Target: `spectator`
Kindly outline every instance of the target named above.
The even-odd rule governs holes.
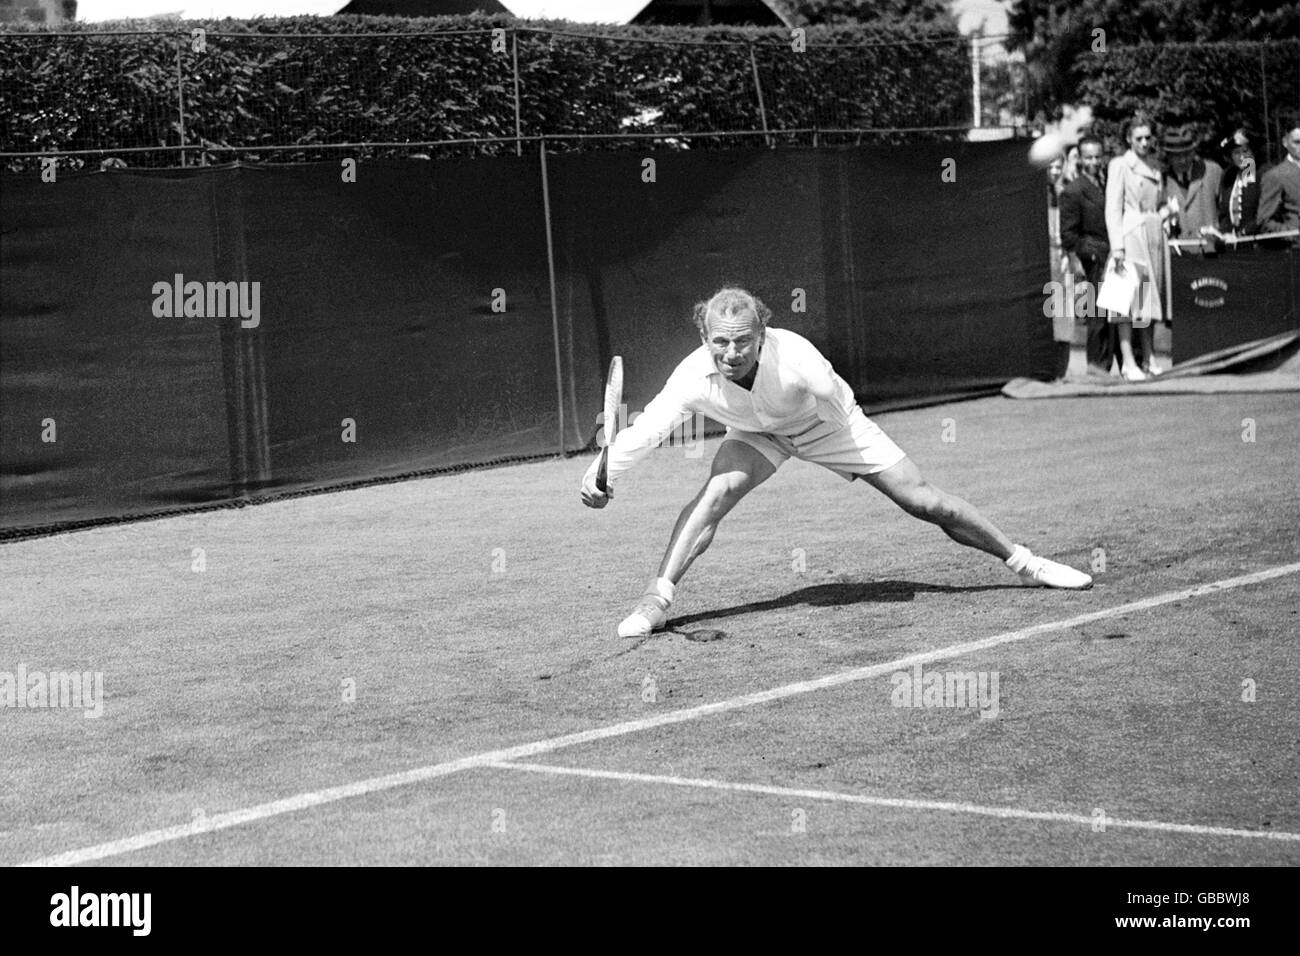
[[[1164,283],[1164,221],[1177,211],[1177,199],[1172,199],[1162,206],[1162,175],[1154,164],[1155,126],[1145,115],[1137,114],[1128,123],[1125,135],[1130,148],[1122,155],[1111,160],[1108,167],[1106,193],[1106,219],[1111,258],[1119,269],[1136,268],[1139,281],[1137,292],[1127,313],[1112,314],[1111,321],[1117,324],[1123,376],[1129,381],[1141,381],[1160,370],[1152,364],[1153,348],[1152,322],[1163,318],[1161,295]],[[1142,357],[1135,356],[1135,337]]]
[[[1226,234],[1246,235],[1255,232],[1260,195],[1260,187],[1256,159],[1259,154],[1258,140],[1250,129],[1242,127],[1237,129],[1219,144],[1228,165],[1221,184],[1219,200],[1219,230]]]
[[[1092,286],[1090,300],[1094,303],[1110,252],[1105,211],[1104,148],[1100,138],[1090,134],[1083,137],[1079,144],[1079,176],[1066,186],[1060,197],[1060,228],[1062,248],[1078,262],[1077,272]],[[1117,326],[1109,322],[1101,310],[1093,308],[1087,316],[1086,353],[1088,372],[1107,376],[1118,350]]]
[[[1048,183],[1049,208],[1056,208],[1059,197],[1065,183],[1064,178],[1065,154],[1059,154],[1053,158],[1048,166],[1046,174]]]
[[[1075,144],[1069,147],[1065,155],[1061,179],[1062,188],[1072,182],[1079,176],[1080,168],[1080,154],[1079,145]]]
[[[1260,181],[1260,199],[1257,220],[1258,232],[1271,233],[1300,229],[1300,122],[1289,129],[1283,139],[1286,156],[1282,161],[1264,173]],[[1300,246],[1300,237],[1295,237],[1292,242]]]
[[[1193,125],[1166,128],[1162,141],[1168,172],[1164,184],[1164,199],[1177,199],[1178,213],[1170,219],[1171,238],[1197,240],[1202,244],[1197,251],[1213,248],[1213,240],[1204,230],[1218,230],[1218,199],[1224,170],[1217,163],[1196,156],[1197,136]]]
[[[1056,344],[1053,362],[1054,379],[1063,379],[1068,372],[1070,353],[1074,330],[1074,319],[1072,305],[1074,295],[1073,275],[1067,264],[1067,255],[1061,246],[1060,221],[1060,197],[1064,186],[1063,177],[1066,159],[1065,154],[1059,154],[1050,163],[1047,170],[1049,251],[1051,281],[1064,292],[1062,296],[1053,296],[1053,339]]]

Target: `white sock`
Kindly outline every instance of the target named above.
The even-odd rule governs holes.
[[[650,582],[646,594],[660,599],[665,610],[671,605],[675,596],[675,586],[671,580],[663,577],[657,577]]]
[[[1022,572],[1030,560],[1033,556],[1029,549],[1021,545],[1015,545],[1012,554],[1005,561],[1006,566],[1016,573]]]

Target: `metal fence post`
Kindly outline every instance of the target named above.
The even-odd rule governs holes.
[[[1031,76],[1029,71],[1027,62],[1022,62],[1021,67],[1022,85],[1024,97],[1024,112],[1026,132],[1028,132],[1032,127],[1033,118],[1030,112],[1030,88]]]
[[[1260,43],[1259,48],[1259,63],[1261,75],[1261,90],[1262,96],[1264,133],[1266,140],[1265,153],[1266,159],[1272,156],[1271,133],[1271,126],[1268,111],[1268,87],[1264,44]]]
[[[754,47],[751,41],[748,46],[751,65],[755,86],[763,131],[769,148],[774,145],[770,136],[764,101]]]
[[[176,52],[176,67],[178,102],[178,123],[181,149],[180,151],[181,167],[187,166],[185,119],[184,86],[182,63],[182,51],[184,43],[184,36],[178,34]]]
[[[981,33],[977,29],[971,36],[972,90],[973,114],[973,128],[982,128],[981,81],[981,68],[980,41]]]
[[[520,78],[518,64],[518,53],[517,44],[518,30],[512,30],[512,54],[514,94],[516,149],[517,156],[522,157],[521,122]]]
[[[540,173],[542,192],[547,254],[555,366],[556,374],[558,425],[558,454],[562,457],[565,452],[564,389],[564,376],[561,353],[554,246],[551,215],[549,181],[547,163],[546,142],[544,137],[539,144]]]

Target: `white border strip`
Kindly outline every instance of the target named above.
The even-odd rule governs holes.
[[[686,777],[502,761],[490,765],[495,768],[539,773],[667,785],[778,796],[804,800],[829,801],[913,810],[933,810],[989,816],[1007,819],[1047,821],[1093,826],[1098,821],[1092,817],[1073,813],[1022,810],[1017,808],[984,806],[970,803],[870,796],[832,791],[799,789]],[[1300,841],[1300,833],[1281,831],[1255,831],[1224,827],[1113,818],[1106,814],[1102,819],[1105,829],[1124,828],[1204,835]]]
[[[707,704],[592,729],[329,788],[308,792],[242,809],[216,814],[203,820],[155,830],[38,859],[19,865],[28,866],[60,866],[77,865],[130,853],[167,842],[247,824],[277,816],[398,787],[424,782],[458,772],[535,756],[586,743],[631,734],[855,682],[938,660],[944,660],[1114,617],[1118,617],[1199,596],[1255,584],[1300,571],[1298,562],[1159,595],[1111,608],[954,645]]]

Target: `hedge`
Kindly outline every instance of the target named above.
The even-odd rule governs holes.
[[[1092,103],[1098,119],[1097,128],[1119,149],[1124,123],[1139,109],[1160,123],[1192,123],[1198,127],[1207,154],[1216,154],[1218,140],[1238,125],[1248,124],[1278,144],[1283,127],[1300,122],[1300,40],[1263,43],[1173,44],[1112,47],[1106,52],[1083,57],[1077,62],[1083,76],[1078,99]]]
[[[805,52],[795,52],[790,30],[761,28],[615,27],[517,21],[509,17],[472,15],[434,18],[347,17],[167,22],[126,21],[112,25],[116,35],[91,35],[106,25],[19,29],[0,33],[0,151],[40,153],[86,149],[109,150],[182,145],[182,121],[189,162],[234,159],[219,147],[261,148],[245,158],[286,161],[338,155],[309,147],[345,143],[416,144],[460,139],[510,141],[466,146],[463,151],[514,152],[516,129],[514,58],[518,46],[520,132],[524,137],[648,133],[685,146],[681,134],[764,129],[753,73],[757,66],[769,130],[964,127],[971,108],[967,42],[948,29],[808,28]],[[120,154],[131,163],[176,164],[178,154]],[[205,29],[205,51],[193,50],[189,31]],[[591,148],[592,143],[557,138],[553,148]],[[692,147],[736,140],[690,141]],[[634,146],[625,138],[601,146]]]

